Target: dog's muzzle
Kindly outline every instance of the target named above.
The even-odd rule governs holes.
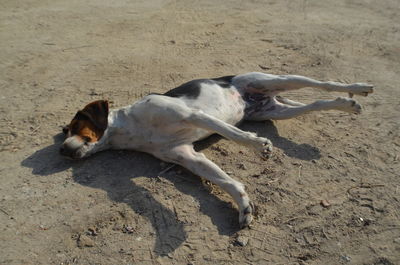
[[[72,158],[73,159],[77,159],[83,157],[83,150],[84,142],[77,137],[72,136],[72,137],[67,138],[60,148],[59,150],[60,154],[66,157]]]
[[[79,158],[76,156],[77,150],[72,150],[67,147],[63,146],[61,146],[59,151],[62,156],[65,156],[71,158]]]

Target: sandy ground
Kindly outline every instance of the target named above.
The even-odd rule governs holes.
[[[2,0],[0,4],[0,149],[1,153],[0,168],[0,264],[386,264],[400,264],[400,158],[400,90],[400,3],[396,0],[366,0],[220,1],[118,0],[114,1]],[[276,147],[273,158],[264,162],[253,152],[232,142],[214,137],[197,147],[228,173],[245,184],[252,199],[259,207],[252,229],[238,230],[237,212],[229,196],[177,166],[160,174],[168,165],[146,154],[126,151],[107,151],[81,161],[67,161],[57,154],[61,140],[60,127],[70,121],[75,111],[94,99],[110,99],[116,107],[129,104],[149,92],[164,92],[190,79],[260,71],[278,74],[300,74],[318,79],[349,82],[369,82],[375,84],[376,92],[367,98],[356,98],[364,107],[364,113],[358,116],[336,112],[321,112],[286,121],[243,124],[242,128],[270,138]],[[337,97],[341,94],[309,89],[289,93],[289,97],[304,102]],[[321,206],[321,200],[328,200],[330,207]]]

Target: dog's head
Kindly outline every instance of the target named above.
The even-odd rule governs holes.
[[[88,154],[88,153],[100,139],[103,135],[108,125],[108,120],[109,108],[108,101],[103,100],[99,100],[88,104],[83,109],[78,111],[70,123],[62,129],[67,138],[62,145],[60,149],[60,154],[75,159],[82,158]]]

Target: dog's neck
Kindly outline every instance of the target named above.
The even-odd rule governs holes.
[[[135,124],[135,117],[130,113],[129,108],[132,108],[132,104],[131,106],[124,107],[116,109],[110,109],[108,116],[108,122],[107,129],[105,130],[103,135],[98,142],[96,142],[88,155],[101,151],[109,149],[140,149],[141,144],[140,137],[143,130],[137,129],[139,128],[134,128]],[[124,138],[129,137],[129,142]],[[135,137],[135,132],[137,133],[137,137]],[[126,126],[128,123],[130,126]]]

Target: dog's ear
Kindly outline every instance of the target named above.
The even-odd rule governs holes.
[[[67,126],[63,126],[62,131],[65,135],[67,135],[69,131],[69,125],[65,125]]]
[[[104,100],[99,100],[90,103],[84,107],[84,109],[78,112],[75,117],[77,119],[87,119],[98,129],[103,132],[105,131],[108,125],[109,104],[108,101]]]

